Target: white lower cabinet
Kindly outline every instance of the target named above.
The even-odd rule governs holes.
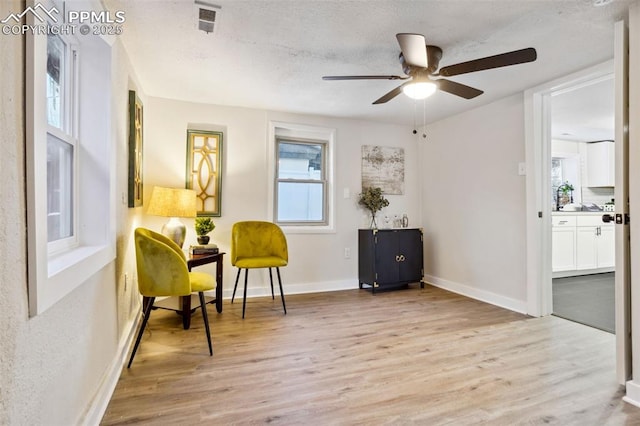
[[[566,227],[568,228],[553,229],[552,234],[552,268],[553,272],[576,270],[576,231],[575,227]]]
[[[562,214],[553,216],[552,221],[552,272],[562,272],[576,270],[581,271],[615,267],[615,228],[613,224],[606,224],[602,222],[600,215],[578,215],[574,216]]]
[[[578,270],[605,268],[615,266],[615,230],[613,224],[606,224],[602,222],[600,216],[578,216],[576,224],[576,265]]]
[[[576,216],[552,216],[552,272],[576,270]]]
[[[579,227],[576,231],[576,269],[580,270],[587,269],[594,269],[598,267],[598,257],[597,253],[598,249],[597,238],[597,227]]]
[[[612,225],[607,225],[601,226],[600,234],[597,240],[598,250],[597,248],[598,258],[598,268],[607,267],[615,267],[615,226],[611,224]]]

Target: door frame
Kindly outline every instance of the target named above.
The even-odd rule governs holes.
[[[552,96],[572,91],[614,77],[614,61],[610,60],[586,69],[546,83],[525,91],[524,98],[525,126],[526,187],[527,261],[527,314],[538,317],[552,314],[552,294],[551,281],[552,277],[551,258],[551,206],[550,169],[551,147],[551,100]]]

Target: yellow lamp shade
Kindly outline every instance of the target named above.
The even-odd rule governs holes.
[[[157,186],[153,189],[147,213],[151,215],[170,217],[196,217],[197,210],[196,199],[196,192],[190,189],[174,188],[166,188]]]
[[[153,189],[147,213],[151,215],[162,216],[172,218],[162,228],[162,234],[170,238],[181,248],[183,244],[186,236],[186,227],[179,221],[178,217],[196,217],[197,210],[196,197],[196,192],[190,189],[172,188],[166,188],[157,186]]]

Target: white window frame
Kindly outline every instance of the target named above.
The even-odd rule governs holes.
[[[314,140],[299,138],[276,136],[275,146],[276,166],[274,192],[274,213],[275,223],[282,226],[326,226],[328,223],[328,200],[327,193],[328,189],[327,168],[328,141],[324,140]],[[322,184],[322,218],[319,220],[287,220],[278,220],[279,216],[278,212],[279,188],[279,183],[308,184]],[[321,166],[321,179],[310,179],[280,178],[280,150],[279,148],[281,143],[288,144],[309,145],[321,146],[322,163]]]
[[[70,145],[73,149],[71,180],[71,211],[66,213],[72,215],[72,232],[70,236],[47,243],[48,255],[54,255],[63,252],[78,246],[78,188],[79,147],[78,138],[78,113],[79,59],[79,48],[77,39],[70,35],[58,35],[66,45],[64,56],[64,65],[62,70],[63,90],[61,94],[62,124],[61,129],[48,123],[48,116],[46,121],[47,131],[47,145],[49,134]]]
[[[283,222],[280,226],[285,233],[300,233],[304,234],[321,233],[335,233],[335,183],[334,174],[336,129],[311,125],[275,121],[271,121],[269,126],[268,161],[269,165],[267,185],[269,221],[275,221],[276,196],[277,159],[277,139],[299,140],[326,141],[325,150],[325,179],[326,183],[325,194],[325,206],[326,220],[324,224],[314,224],[307,222]]]
[[[71,129],[76,134],[75,201],[75,244],[49,252],[47,224],[47,138],[50,130],[47,118],[46,76],[47,72],[47,34],[29,32],[25,33],[26,45],[25,89],[26,149],[25,161],[26,169],[27,251],[29,313],[31,317],[41,314],[83,284],[89,282],[102,269],[115,259],[116,237],[115,215],[116,197],[116,143],[112,134],[111,114],[114,107],[111,73],[111,45],[106,38],[90,36],[79,38],[78,49],[82,52],[76,57],[78,87],[73,95],[77,101],[77,118]],[[25,15],[27,25],[36,26],[42,24],[29,13]],[[42,0],[42,6],[62,8],[47,0]],[[97,8],[101,5],[90,3]]]

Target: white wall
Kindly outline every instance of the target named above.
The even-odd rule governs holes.
[[[526,311],[525,204],[525,177],[518,175],[518,163],[524,161],[524,116],[523,95],[518,94],[440,121],[427,126],[427,140],[421,143],[420,162],[422,189],[422,222],[425,229],[425,272],[430,282],[457,292],[519,311]]]
[[[149,98],[145,105],[146,132],[144,161],[145,196],[148,197],[154,185],[182,187],[185,181],[186,135],[187,127],[194,124],[223,130],[222,217],[213,219],[217,226],[211,234],[212,241],[225,251],[230,253],[230,233],[233,223],[242,220],[273,220],[268,208],[269,176],[269,122],[274,121],[310,125],[336,129],[335,177],[336,229],[335,233],[315,234],[302,234],[288,233],[290,263],[282,272],[286,293],[357,288],[357,229],[368,224],[365,212],[357,206],[357,196],[361,188],[361,145],[379,145],[403,147],[405,151],[405,195],[388,196],[391,205],[381,213],[396,214],[408,213],[412,226],[419,226],[419,206],[417,145],[410,128],[394,125],[221,106],[191,103],[158,98]],[[249,295],[267,295],[268,277],[264,271],[251,271]],[[225,278],[225,295],[229,297],[233,287],[236,271],[226,258],[224,266]],[[158,230],[167,219],[146,215],[142,224]],[[183,219],[188,229],[185,245],[196,243],[192,219]],[[344,259],[344,248],[351,248],[351,259]],[[350,192],[350,198],[344,198],[345,188]]]

